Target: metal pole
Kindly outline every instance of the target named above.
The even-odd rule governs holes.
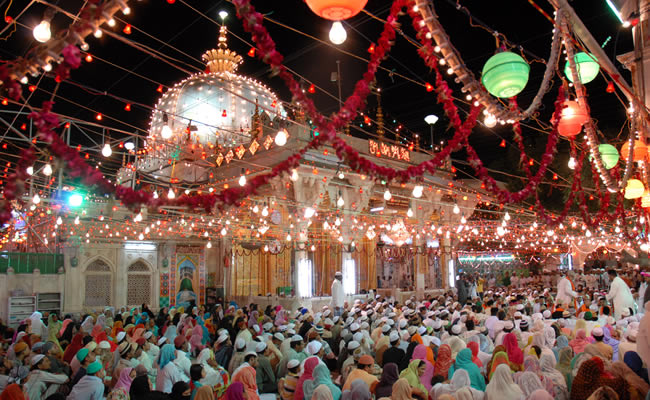
[[[337,65],[337,75],[338,93],[339,107],[342,107],[342,100],[341,81],[341,75],[340,64],[340,60],[338,60],[336,61]]]
[[[434,149],[434,139],[433,124],[429,124],[430,126],[430,130],[431,146],[431,150],[433,153]]]

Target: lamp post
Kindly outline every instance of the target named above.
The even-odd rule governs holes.
[[[437,122],[439,118],[435,115],[431,114],[427,115],[424,119],[426,123],[430,126],[430,131],[431,147],[432,153],[434,149],[434,140],[433,125]]]

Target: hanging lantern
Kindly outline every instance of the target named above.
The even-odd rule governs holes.
[[[632,156],[634,161],[642,161],[646,158],[647,152],[647,148],[645,144],[639,140],[635,140],[633,152]],[[622,157],[627,158],[629,151],[629,141],[626,141],[623,145],[620,153]]]
[[[584,84],[591,82],[598,74],[599,70],[599,66],[597,58],[594,55],[581,52],[574,55],[574,60],[577,72],[581,82]],[[573,77],[570,68],[570,64],[566,62],[564,72],[569,81],[573,82]]]
[[[529,78],[529,73],[530,67],[522,57],[512,52],[501,52],[492,56],[486,63],[483,69],[481,81],[489,93],[497,97],[504,98],[510,98],[520,93],[526,85]]]
[[[316,14],[326,19],[337,21],[348,19],[356,15],[365,7],[367,0],[305,0],[310,9]]]
[[[647,191],[646,190],[641,199],[641,206],[644,208],[649,208],[650,206],[650,192]]]
[[[619,155],[617,149],[613,146],[609,144],[601,144],[598,148],[601,155],[602,162],[606,169],[610,169],[615,167],[619,160]]]
[[[627,199],[636,199],[642,197],[645,192],[645,189],[643,184],[640,180],[636,179],[629,179],[626,187],[624,193],[624,197]]]
[[[583,124],[587,122],[589,118],[589,116],[585,108],[579,105],[577,102],[568,100],[564,102],[564,107],[562,110],[560,120],[558,124],[558,131],[560,135],[570,138],[574,137],[579,134],[582,129]]]

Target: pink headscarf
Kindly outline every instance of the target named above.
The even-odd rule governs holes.
[[[122,388],[128,393],[133,380],[130,375],[130,374],[133,369],[134,368],[123,368],[120,373],[118,382],[117,383],[114,388],[115,389]]]
[[[467,346],[472,352],[472,360],[477,366],[482,367],[483,365],[481,361],[478,356],[479,350],[479,344],[475,342],[471,341],[467,344]]]
[[[59,332],[59,334],[60,336],[64,334],[64,333],[67,328],[67,326],[73,321],[70,319],[64,319],[62,323],[62,327]]]
[[[200,325],[196,325],[192,330],[192,335],[189,341],[191,346],[191,351],[195,353],[195,350],[201,351],[203,348],[202,340],[203,338],[203,330],[201,326]]]
[[[431,382],[434,372],[434,366],[427,359],[427,346],[420,344],[415,347],[413,352],[412,357],[410,361],[417,359],[424,361],[426,365],[425,373],[420,377],[420,382],[425,386],[428,391],[432,388]]]
[[[313,378],[312,374],[314,369],[319,363],[319,359],[317,357],[313,356],[306,359],[304,363],[304,372],[300,377],[297,384],[294,394],[294,400],[304,400],[303,382],[307,380],[312,380]]]
[[[519,348],[517,339],[514,333],[510,332],[504,336],[503,343],[507,353],[509,361],[513,363],[518,365],[522,365],[524,361],[524,355],[521,349]]]
[[[575,354],[582,353],[587,345],[590,343],[586,336],[586,331],[583,329],[579,329],[576,333],[576,338],[570,341],[569,345],[573,350]]]

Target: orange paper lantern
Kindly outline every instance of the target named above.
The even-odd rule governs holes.
[[[310,9],[316,14],[326,19],[337,21],[348,19],[356,15],[365,7],[367,0],[305,0]]]
[[[585,109],[576,102],[568,100],[564,104],[565,106],[562,110],[560,120],[558,124],[558,131],[560,135],[571,138],[579,134],[582,129],[582,126],[587,122],[589,117]]]
[[[648,153],[647,146],[643,142],[639,140],[635,140],[634,145],[633,153],[632,158],[633,156],[633,161],[643,161]],[[621,159],[627,160],[629,152],[629,143],[627,140],[623,145],[621,149]]]

